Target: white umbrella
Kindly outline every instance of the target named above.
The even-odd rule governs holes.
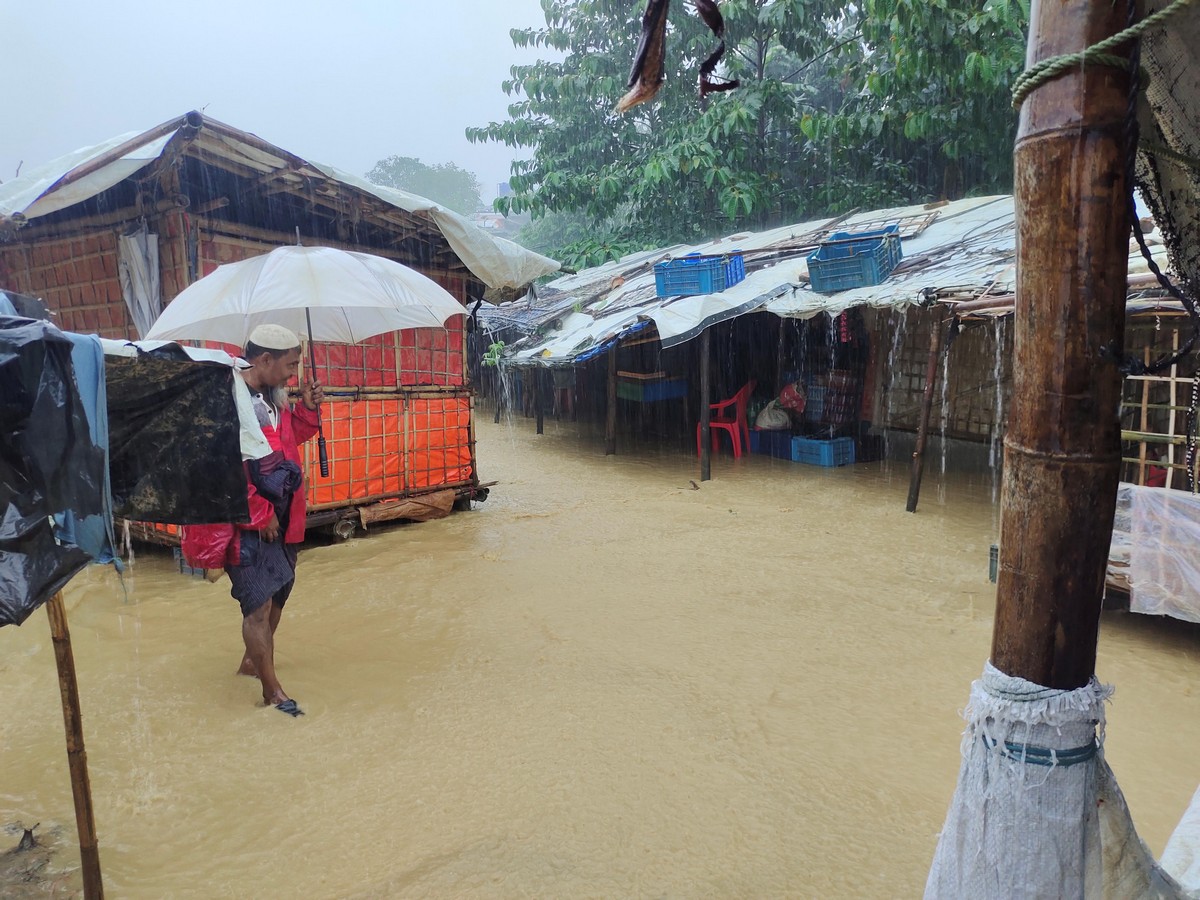
[[[368,254],[319,247],[283,246],[263,255],[222,266],[182,291],[166,308],[146,335],[146,339],[218,341],[243,346],[254,327],[261,324],[280,324],[320,342],[355,343],[378,334],[414,327],[442,327],[449,317],[467,312],[451,294],[429,278],[397,262]]]
[[[310,362],[315,371],[312,341],[355,343],[375,335],[415,327],[443,327],[448,318],[467,312],[451,294],[429,278],[397,262],[369,254],[327,248],[288,245],[256,257],[223,266],[181,291],[157,319],[145,339],[215,341],[244,346],[252,329],[261,324],[281,325],[309,336]],[[318,411],[320,475],[329,475],[326,449]]]

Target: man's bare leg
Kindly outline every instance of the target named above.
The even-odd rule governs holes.
[[[264,701],[269,705],[276,705],[289,699],[276,677],[273,659],[273,637],[270,621],[273,602],[263,604],[243,619],[243,637],[246,647],[246,657],[251,663],[261,682]]]
[[[236,674],[258,678],[258,671],[247,649],[241,662]],[[270,604],[269,625],[272,639],[276,631],[282,614],[282,607],[278,605],[272,600]],[[272,642],[272,662],[273,660],[273,640]]]

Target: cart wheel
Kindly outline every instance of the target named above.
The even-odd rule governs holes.
[[[357,529],[356,523],[352,519],[346,518],[338,520],[333,527],[334,533],[339,540],[348,540],[353,537]]]

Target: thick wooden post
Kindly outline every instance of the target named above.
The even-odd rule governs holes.
[[[535,381],[534,390],[536,409],[536,433],[540,435],[544,434],[544,419],[545,397],[544,386],[546,373],[540,368],[533,369]]]
[[[1005,538],[1000,553],[992,661],[1003,672],[1060,690],[1084,686],[1094,673],[1098,625],[1120,467],[1118,415],[1121,377],[1110,354],[1123,347],[1129,228],[1127,219],[1123,129],[1129,83],[1128,73],[1098,63],[1075,68],[1035,89],[1023,104],[1015,154],[1017,249],[1013,399],[1006,436],[1001,525]],[[1054,55],[1080,51],[1124,27],[1127,3],[1057,0],[1034,4],[1027,55],[1030,64]]]
[[[907,512],[916,512],[923,475],[925,449],[927,444],[933,399],[936,387],[944,324],[939,317],[933,324],[931,330],[930,348],[927,365],[926,376],[915,446],[913,453],[910,476],[910,483],[906,506]]]
[[[607,397],[605,451],[606,455],[614,455],[616,451],[617,378],[617,348],[615,344],[608,352]]]
[[[57,665],[65,728],[67,752],[79,839],[85,900],[101,900],[103,893],[97,837],[81,720],[80,704],[70,636],[62,595],[59,591],[45,605],[48,615]]]
[[[711,430],[710,423],[711,367],[711,329],[707,328],[701,333],[700,348],[700,417],[699,421],[700,467],[700,481],[711,480]]]

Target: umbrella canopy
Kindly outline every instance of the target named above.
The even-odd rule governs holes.
[[[317,341],[355,343],[378,334],[414,327],[443,327],[449,317],[467,312],[451,294],[429,278],[397,262],[377,256],[322,247],[283,246],[261,256],[221,266],[180,293],[157,319],[145,338],[169,340],[209,340],[243,346],[252,330],[260,324],[278,324]]]

